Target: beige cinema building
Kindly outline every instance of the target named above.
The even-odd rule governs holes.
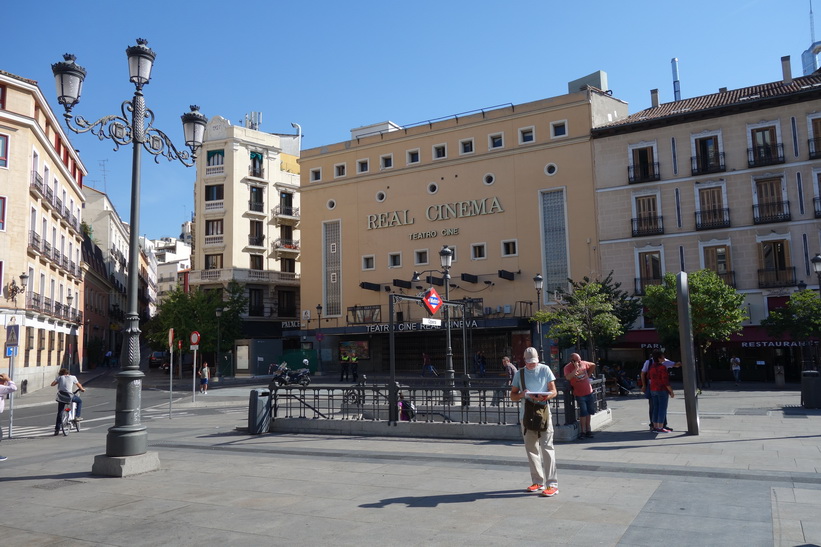
[[[591,128],[626,117],[627,105],[600,90],[604,73],[597,73],[599,86],[570,83],[568,94],[533,102],[478,110],[402,127],[389,122],[354,129],[350,140],[301,151],[302,250],[301,305],[304,343],[321,353],[324,372],[337,372],[342,352],[358,352],[360,372],[387,371],[389,356],[389,294],[417,296],[432,287],[444,298],[464,303],[451,311],[455,373],[471,372],[473,354],[483,351],[489,371],[499,371],[501,356],[510,354],[517,360],[538,334],[529,319],[538,308],[550,305],[553,290],[567,285],[566,279],[600,275],[601,269],[597,259]],[[421,322],[429,314],[415,301],[399,301],[395,308],[396,367],[398,371],[419,372],[424,351],[441,373],[445,366],[446,328]],[[444,245],[454,253],[446,288],[439,254]],[[533,277],[543,276],[543,289],[537,293]],[[549,360],[550,345],[547,340],[542,348]],[[421,280],[412,281],[417,271]]]

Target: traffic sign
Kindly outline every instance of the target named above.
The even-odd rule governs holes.
[[[173,328],[170,328],[168,334],[168,340],[169,348],[173,348],[174,330]]]
[[[14,324],[12,325],[8,325],[6,329],[6,346],[18,346],[19,334],[19,325]]]
[[[7,344],[6,347],[6,351],[5,356],[8,357],[17,356],[18,354],[18,346],[12,346]]]
[[[442,305],[442,300],[436,291],[432,286],[425,294],[423,297],[423,302],[428,310],[431,314],[435,314]]]
[[[198,345],[200,340],[200,333],[196,331],[193,331],[190,335],[190,341],[191,345]]]

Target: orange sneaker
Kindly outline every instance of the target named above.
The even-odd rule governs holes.
[[[558,494],[559,493],[558,489],[556,485],[552,485],[542,491],[541,496],[548,497],[552,497]]]
[[[544,489],[544,485],[536,483],[535,483],[525,489],[528,492],[535,492]]]

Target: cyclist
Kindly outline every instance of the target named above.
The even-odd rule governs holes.
[[[79,396],[74,394],[75,385],[80,391],[85,392],[85,390],[75,376],[69,374],[69,370],[65,368],[61,368],[58,375],[57,379],[51,383],[51,386],[58,386],[58,392],[66,392],[72,397],[72,401],[76,403],[75,418],[76,421],[82,421],[81,415],[82,401]],[[59,435],[60,423],[60,413],[64,406],[64,403],[58,403],[58,409],[55,427],[55,435]]]

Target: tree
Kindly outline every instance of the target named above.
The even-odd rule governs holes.
[[[731,335],[741,331],[743,322],[747,317],[746,312],[743,308],[744,296],[728,285],[713,270],[705,269],[688,274],[688,280],[693,340],[702,380],[706,379],[706,371],[703,357],[706,350],[713,342],[728,340]],[[664,276],[662,285],[648,286],[642,301],[665,347],[676,347],[680,346],[676,277],[669,273]]]
[[[604,290],[601,283],[596,281],[592,282],[586,278],[582,283],[575,283],[570,280],[573,290],[569,293],[562,291],[557,293],[558,304],[549,310],[537,312],[531,320],[549,324],[548,336],[566,341],[573,345],[586,344],[589,358],[595,361],[595,344],[597,340],[613,341],[624,332],[624,326],[614,311],[615,305],[611,302],[609,291]]]
[[[792,294],[786,306],[783,308],[770,311],[768,317],[762,320],[761,325],[765,327],[771,336],[778,336],[788,332],[794,340],[807,340],[818,337],[821,332],[821,301],[814,291],[802,290]],[[804,361],[804,347],[800,345],[801,360]]]

